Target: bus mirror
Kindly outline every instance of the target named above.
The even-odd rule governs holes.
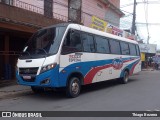
[[[73,29],[70,31],[71,35],[73,35],[75,31]]]
[[[71,39],[74,34],[75,32],[73,29],[71,30],[70,31],[70,37]]]

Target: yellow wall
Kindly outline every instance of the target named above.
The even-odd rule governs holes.
[[[141,61],[145,61],[145,53],[141,53]]]

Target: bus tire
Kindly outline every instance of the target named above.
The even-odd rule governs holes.
[[[32,91],[35,93],[40,93],[44,92],[44,88],[33,86],[31,86]]]
[[[123,84],[127,84],[129,79],[129,73],[126,69],[124,72],[124,74],[122,78],[120,78],[121,83]]]
[[[79,96],[81,87],[80,80],[78,77],[71,77],[68,82],[66,89],[66,93],[67,97],[74,98]]]

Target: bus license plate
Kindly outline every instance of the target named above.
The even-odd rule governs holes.
[[[31,79],[31,76],[23,76],[23,79]]]

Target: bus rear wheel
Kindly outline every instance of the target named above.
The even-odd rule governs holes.
[[[71,80],[70,78],[66,89],[66,93],[67,97],[74,98],[78,96],[79,96],[81,87],[80,80],[78,77],[71,77]]]
[[[124,77],[120,78],[122,84],[124,84],[128,83],[129,77],[129,72],[127,71],[125,71],[123,76]]]

